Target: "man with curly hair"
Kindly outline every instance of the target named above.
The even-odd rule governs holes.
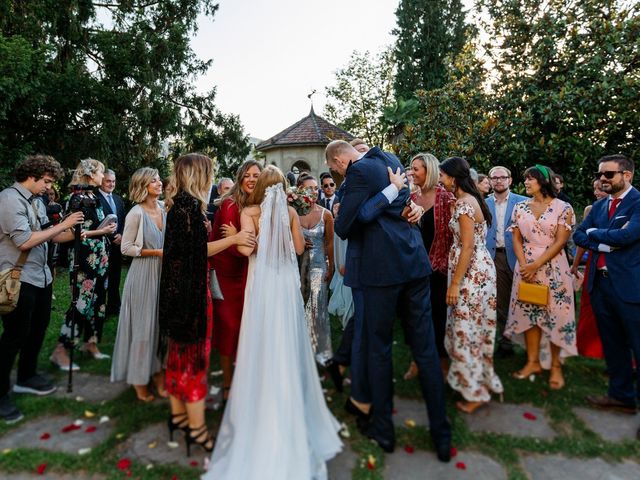
[[[3,330],[0,340],[0,416],[7,424],[21,420],[22,415],[10,397],[10,371],[18,355],[17,381],[13,388],[13,392],[46,395],[54,392],[56,388],[51,382],[36,372],[37,360],[50,319],[52,290],[52,276],[47,263],[47,242],[51,240],[58,242],[73,240],[72,227],[84,220],[81,211],[70,215],[57,225],[42,230],[42,226],[48,223],[45,206],[37,197],[41,195],[64,175],[59,163],[49,156],[34,155],[28,157],[16,167],[14,175],[16,182],[10,187],[0,192],[0,271],[14,268],[22,252],[29,252],[20,275],[21,286],[19,299],[15,310],[2,316]]]

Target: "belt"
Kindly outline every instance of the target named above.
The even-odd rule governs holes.
[[[505,247],[496,247],[496,252],[506,252],[506,251]]]
[[[606,269],[598,269],[597,272],[597,274],[604,278],[608,278],[609,276],[608,270]]]

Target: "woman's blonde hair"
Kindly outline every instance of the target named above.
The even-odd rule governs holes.
[[[215,201],[215,205],[219,205],[228,198],[232,198],[233,202],[237,205],[239,212],[246,206],[252,204],[248,202],[249,196],[242,188],[242,180],[249,169],[255,166],[262,172],[263,168],[261,164],[254,160],[248,160],[241,164],[236,173],[235,181],[231,189],[223,196]]]
[[[260,205],[264,199],[265,193],[267,188],[278,183],[281,183],[286,193],[287,183],[284,175],[280,169],[273,165],[267,165],[262,171],[257,180],[255,188],[248,200],[247,205]]]
[[[142,167],[133,173],[129,186],[129,194],[130,200],[136,203],[142,203],[148,197],[148,186],[153,181],[154,177],[159,176],[158,170],[150,167]]]
[[[174,162],[172,174],[169,183],[168,193],[166,197],[166,205],[169,210],[173,204],[173,198],[180,193],[184,192],[199,200],[201,211],[205,214],[208,201],[207,195],[213,181],[213,162],[208,156],[198,153],[190,153],[181,156]]]
[[[419,153],[411,158],[411,165],[416,159],[420,162],[426,170],[425,185],[420,188],[427,190],[431,190],[438,184],[439,180],[439,162],[437,158],[433,155],[429,153]]]
[[[72,179],[68,186],[81,185],[87,185],[91,184],[93,174],[99,171],[105,172],[105,167],[103,163],[97,160],[91,158],[87,158],[80,161],[73,173]]]

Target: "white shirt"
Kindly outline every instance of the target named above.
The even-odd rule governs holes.
[[[509,191],[507,195],[503,201],[498,201],[494,194],[496,219],[495,218],[496,226],[496,248],[505,248],[505,241],[504,236],[505,230],[504,226],[506,213],[510,192]]]

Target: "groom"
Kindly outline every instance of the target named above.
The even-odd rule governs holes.
[[[429,276],[431,269],[427,254],[417,228],[409,224],[401,215],[410,194],[406,188],[400,191],[392,187],[376,206],[383,211],[369,223],[362,223],[361,208],[366,202],[390,185],[388,168],[395,172],[401,165],[396,157],[375,147],[362,156],[347,141],[335,140],[327,146],[325,153],[327,163],[330,168],[345,176],[346,185],[334,229],[343,240],[355,236],[361,237],[360,279],[364,303],[364,319],[368,348],[368,372],[372,401],[371,421],[366,430],[366,435],[373,439],[387,452],[393,452],[395,445],[395,436],[392,418],[393,401],[392,364],[393,323],[397,312],[405,321],[412,354],[419,368],[419,381],[426,402],[431,434],[440,461],[450,461],[451,428],[446,417],[443,380],[434,339],[430,302]]]

